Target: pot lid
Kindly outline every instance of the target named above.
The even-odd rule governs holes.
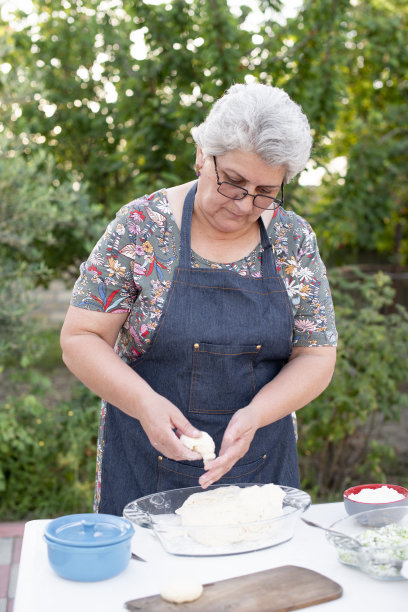
[[[117,516],[106,514],[102,514],[85,513],[63,516],[55,519],[48,524],[45,530],[45,538],[50,541],[70,546],[81,547],[94,547],[111,545],[131,538],[134,533],[134,529],[131,523],[125,519]]]

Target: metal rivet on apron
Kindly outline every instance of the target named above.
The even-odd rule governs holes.
[[[263,457],[264,460],[266,460],[267,456],[267,454],[264,454]]]
[[[194,349],[197,350],[199,349],[199,343],[195,343],[194,345]]]
[[[262,345],[260,344],[259,343],[256,347],[257,350],[259,351],[260,350]]]
[[[163,457],[159,455],[158,457],[158,461],[161,463],[163,461]]]

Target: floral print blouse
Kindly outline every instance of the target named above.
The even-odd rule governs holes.
[[[135,200],[121,208],[94,248],[87,261],[80,266],[80,275],[73,290],[71,305],[101,312],[128,312],[129,316],[121,330],[116,345],[116,352],[128,363],[144,353],[159,322],[172,279],[179,262],[180,234],[167,198],[166,190],[162,189],[150,195]],[[273,248],[277,269],[285,284],[292,307],[295,323],[293,339],[293,346],[335,346],[337,342],[333,305],[324,265],[320,257],[315,235],[309,224],[301,217],[290,211],[280,210],[267,229]],[[242,276],[261,276],[260,256],[262,247],[258,247],[242,260],[227,264],[215,263],[204,259],[192,252],[191,266],[227,269]]]

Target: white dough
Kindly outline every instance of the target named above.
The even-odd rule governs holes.
[[[263,522],[282,515],[282,506],[285,493],[278,485],[270,484],[260,486],[256,485],[248,487],[229,486],[201,492],[190,495],[176,513],[181,516],[182,526],[197,526],[197,529],[189,529],[190,537],[204,545],[213,546],[221,545],[262,536],[262,534],[271,534],[275,528],[274,524]]]
[[[215,450],[215,445],[214,441],[210,435],[207,432],[203,431],[201,433],[201,437],[197,438],[190,437],[183,434],[180,436],[180,440],[184,445],[191,450],[198,452],[203,458],[204,466],[209,461],[216,457]]]
[[[197,580],[186,577],[184,578],[173,579],[164,585],[161,590],[161,597],[165,600],[174,603],[184,603],[193,601],[199,598],[203,591],[203,587]]]

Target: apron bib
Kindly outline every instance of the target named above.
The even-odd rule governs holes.
[[[147,352],[130,365],[156,391],[173,402],[196,428],[206,431],[213,437],[218,455],[224,432],[234,412],[246,406],[261,388],[276,376],[287,361],[292,351],[293,316],[285,286],[277,271],[271,245],[263,222],[260,218],[262,277],[243,277],[230,270],[191,268],[191,222],[197,185],[186,196],[183,210],[179,266],[175,272],[162,315]],[[100,512],[122,515],[123,507],[130,501],[155,492],[198,485],[198,479],[204,472],[202,461],[174,461],[161,456],[152,446],[138,420],[127,415],[108,403],[105,420]],[[248,451],[218,483],[272,483],[300,487],[296,443],[291,414],[257,431]]]

